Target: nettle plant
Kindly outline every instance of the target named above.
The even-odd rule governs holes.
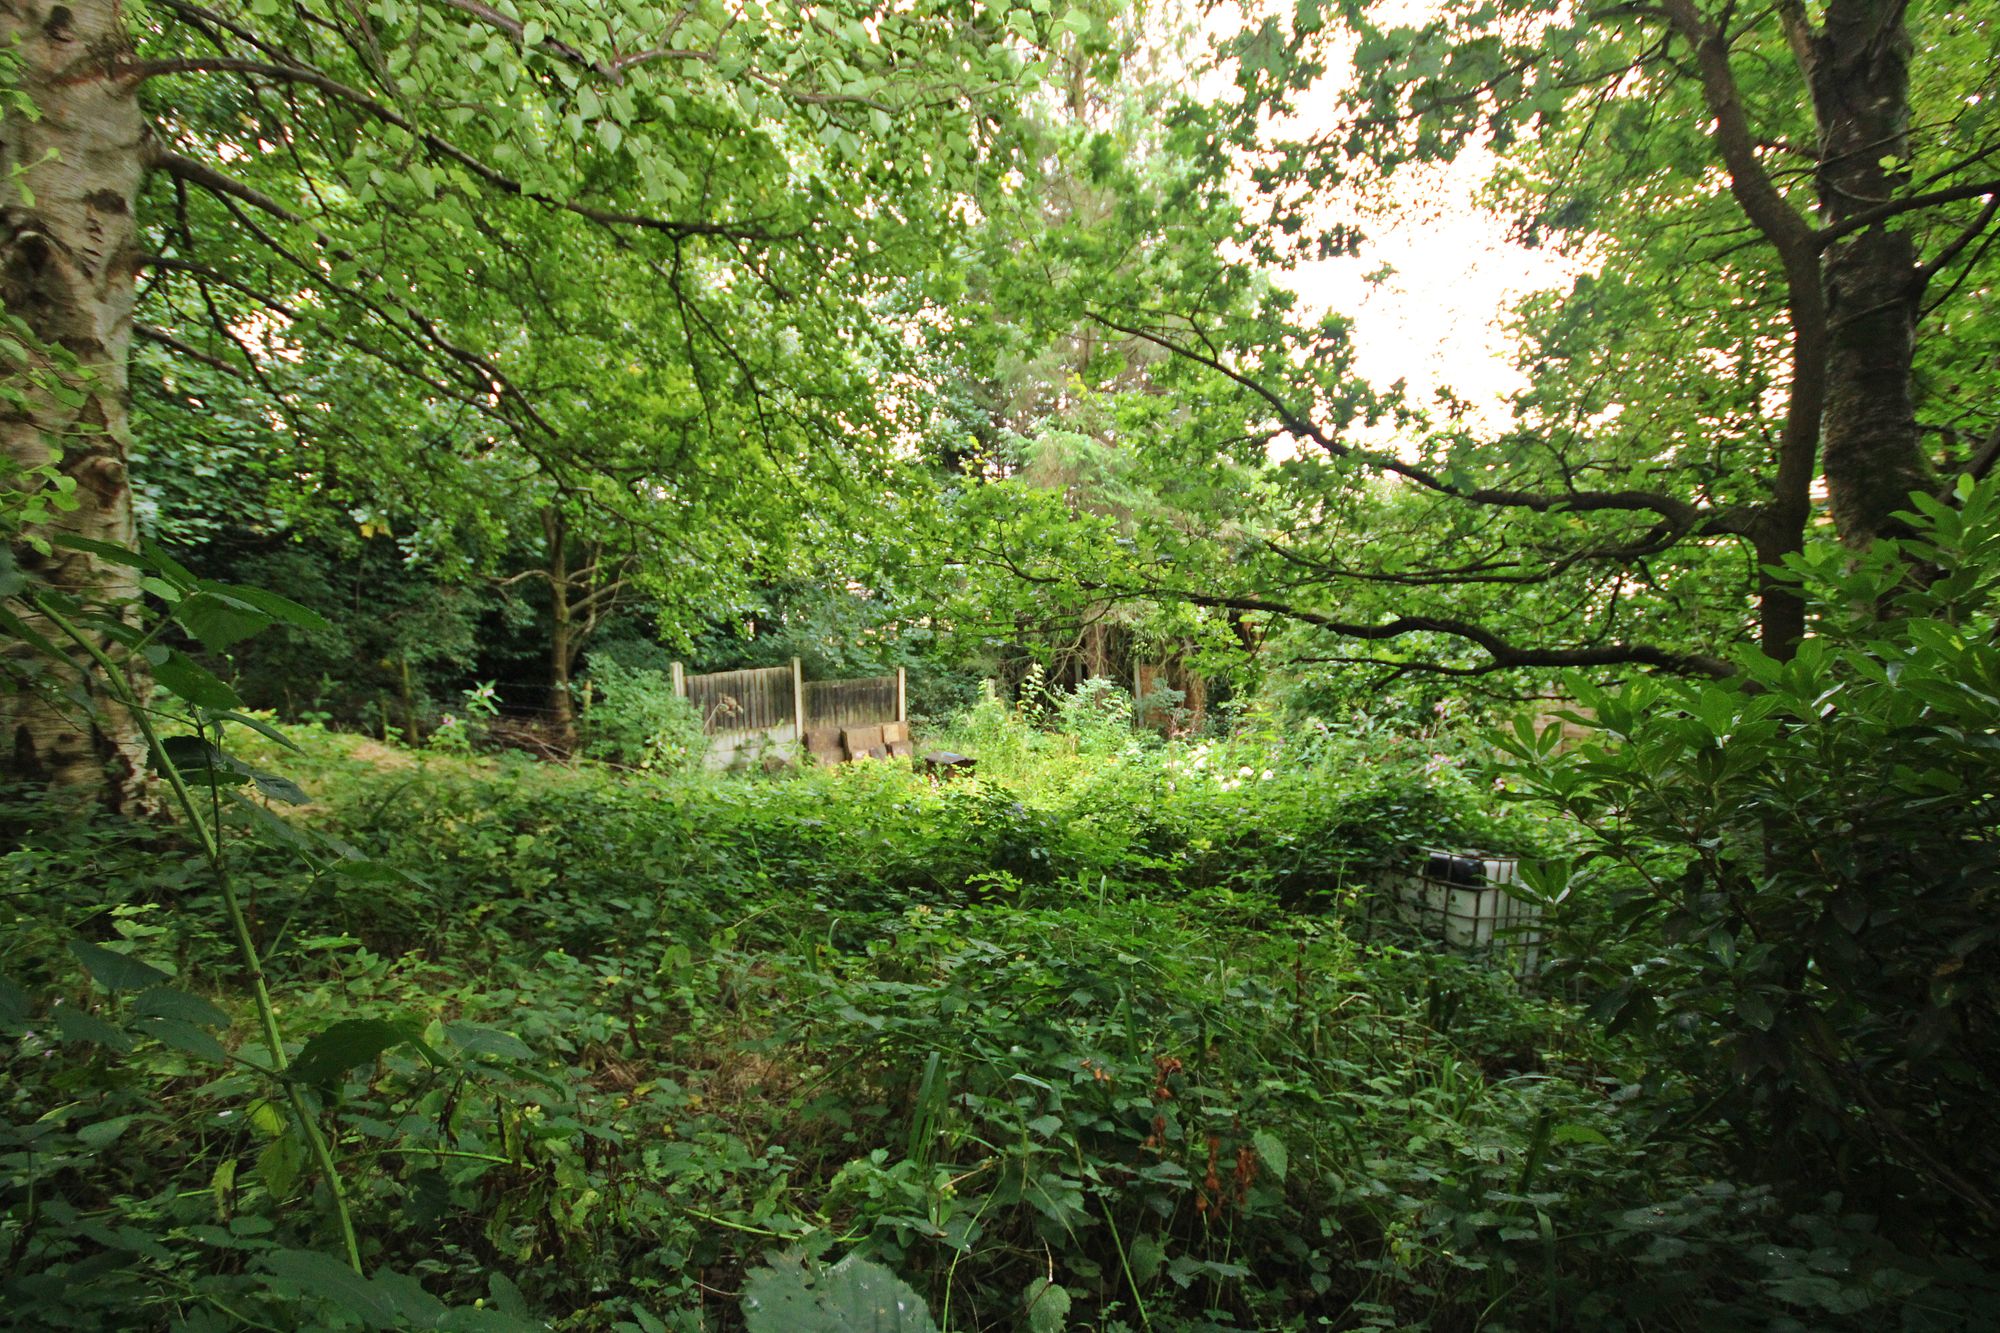
[[[0,1282],[0,1304],[44,1327],[100,1327],[112,1308],[135,1320],[142,1308],[191,1328],[299,1318],[301,1308],[335,1307],[367,1327],[532,1328],[516,1292],[502,1282],[492,1306],[451,1311],[411,1277],[383,1270],[368,1276],[350,1186],[371,1160],[342,1161],[343,1106],[357,1070],[398,1049],[411,1055],[451,1106],[466,1079],[528,1059],[528,1051],[505,1033],[396,1015],[325,1022],[302,1044],[288,1038],[267,984],[266,961],[281,941],[258,936],[239,890],[235,863],[247,838],[292,853],[308,894],[340,884],[409,878],[336,839],[284,821],[269,806],[308,799],[295,782],[245,763],[228,749],[230,728],[247,728],[290,747],[272,725],[246,713],[232,688],[192,656],[196,644],[216,655],[274,624],[322,630],[317,614],[269,591],[202,580],[155,547],[135,551],[66,534],[40,538],[11,521],[7,534],[45,557],[78,550],[136,572],[141,597],[82,599],[24,572],[0,544],[0,632],[28,651],[11,653],[2,687],[31,697],[88,731],[101,710],[123,710],[144,738],[146,767],[159,781],[127,784],[143,796],[127,810],[176,820],[219,899],[236,973],[191,984],[147,948],[171,943],[171,928],[65,941],[82,975],[41,998],[0,975],[0,1029],[67,1100],[43,1115],[0,1122],[0,1238],[16,1277]],[[137,1122],[159,1120],[167,1084],[208,1075],[203,1092],[219,1105],[186,1156],[191,1179],[152,1200],[134,1200],[89,1173]],[[410,1131],[405,1151],[450,1158],[455,1128],[447,1112],[429,1132]],[[232,1041],[234,996],[251,1010],[252,1035]],[[300,1217],[289,1206],[308,1185],[322,1214]],[[158,841],[161,864],[181,860],[184,843]],[[33,520],[35,507],[21,503],[0,516]]]
[[[1634,680],[1612,690],[1571,682],[1578,709],[1563,718],[1589,733],[1574,753],[1560,753],[1558,729],[1517,725],[1507,771],[1518,792],[1578,818],[1591,835],[1575,865],[1544,869],[1542,886],[1583,940],[1571,964],[1596,985],[1600,1015],[1647,1032],[1690,1079],[1684,1114],[1719,1128],[1746,1168],[1775,1181],[1835,1181],[1850,1207],[1895,1218],[1951,1248],[2000,1233],[2000,1145],[1984,1127],[2000,1083],[2000,730],[2000,485],[1966,481],[1945,501],[1918,493],[1904,536],[1857,552],[1827,542],[1787,562],[1815,611],[1812,630],[1789,663],[1751,655],[1736,680],[1708,683]]]

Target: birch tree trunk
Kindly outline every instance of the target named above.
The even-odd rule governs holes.
[[[20,468],[55,463],[76,485],[77,507],[54,521],[53,530],[130,548],[137,531],[127,473],[129,348],[132,336],[138,247],[134,211],[144,169],[145,131],[133,84],[110,73],[131,51],[117,0],[0,0],[0,47],[17,53],[20,88],[39,115],[8,108],[0,133],[0,299],[30,346],[23,357],[0,358],[0,448]],[[89,711],[32,689],[0,692],[0,776],[58,786],[128,811],[145,803],[144,749],[130,715],[107,699],[101,683],[86,666],[40,663],[24,643],[6,643],[7,676],[81,679]],[[136,572],[87,553],[59,548],[46,557],[24,543],[13,554],[31,580],[88,602],[123,604],[137,595]]]

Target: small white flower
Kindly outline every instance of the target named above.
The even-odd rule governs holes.
[[[1264,781],[1268,781],[1273,779],[1275,775],[1273,770],[1265,769],[1260,776],[1260,780]]]
[[[1254,771],[1252,767],[1246,765],[1239,768],[1238,773],[1238,778],[1246,778],[1252,776]]]

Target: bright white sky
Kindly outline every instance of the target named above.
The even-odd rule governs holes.
[[[1508,341],[1500,322],[1511,303],[1535,291],[1567,285],[1578,267],[1549,250],[1528,250],[1507,241],[1502,223],[1472,202],[1491,164],[1480,152],[1398,190],[1399,207],[1392,216],[1363,221],[1368,240],[1357,258],[1314,261],[1278,278],[1316,312],[1334,310],[1353,317],[1357,372],[1379,386],[1407,378],[1414,401],[1427,406],[1443,388],[1472,403],[1477,418],[1495,424],[1507,419],[1506,398],[1526,383],[1508,362]],[[1372,285],[1364,278],[1385,266],[1394,271],[1383,281]]]
[[[1298,293],[1312,315],[1334,310],[1353,318],[1358,373],[1381,387],[1404,378],[1417,405],[1430,405],[1444,388],[1473,404],[1475,419],[1496,425],[1508,419],[1506,398],[1526,384],[1508,362],[1508,341],[1500,324],[1510,304],[1533,291],[1566,286],[1581,266],[1548,250],[1528,250],[1507,241],[1503,222],[1475,204],[1493,162],[1485,151],[1470,151],[1449,166],[1400,174],[1389,214],[1369,216],[1340,200],[1331,200],[1319,221],[1359,223],[1368,239],[1358,256],[1300,265],[1277,280]],[[1302,100],[1299,117],[1285,126],[1285,133],[1304,135],[1330,124],[1336,91],[1349,77],[1336,58],[1330,58],[1323,94]],[[1395,21],[1418,24],[1432,12],[1435,0],[1385,0],[1377,5],[1378,16],[1393,8]],[[1231,8],[1218,5],[1200,24],[1204,39],[1235,29],[1238,19]],[[1210,76],[1203,91],[1218,98],[1229,94],[1228,78]],[[1386,265],[1392,274],[1376,285],[1365,280]]]

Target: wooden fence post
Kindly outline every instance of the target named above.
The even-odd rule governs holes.
[[[684,668],[680,661],[676,660],[671,663],[671,678],[673,690],[676,697],[683,699],[687,697]]]
[[[795,655],[791,660],[792,684],[794,697],[793,704],[795,727],[795,739],[802,748],[806,743],[806,706],[801,659]]]
[[[900,723],[907,723],[906,690],[906,672],[904,667],[898,666],[896,670],[896,721]]]

